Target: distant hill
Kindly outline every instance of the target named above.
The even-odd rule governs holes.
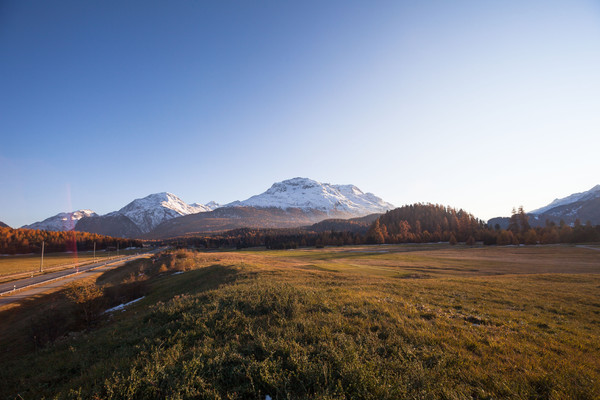
[[[347,219],[327,219],[314,224],[305,228],[306,230],[320,233],[321,232],[333,231],[338,232],[350,232],[354,233],[365,234],[374,221],[382,215],[382,214],[375,213],[362,217]]]
[[[489,220],[488,219],[487,225],[491,228],[496,228],[496,224],[501,229],[507,229],[509,225],[510,221],[510,217],[496,217]]]
[[[0,222],[0,227],[10,228],[11,227],[1,221]]]
[[[79,220],[75,227],[76,231],[86,232],[115,237],[130,238],[135,238],[139,237],[143,234],[137,225],[126,216],[122,215],[106,215],[104,216],[90,217]]]

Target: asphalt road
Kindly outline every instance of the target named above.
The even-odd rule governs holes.
[[[95,274],[120,266],[127,262],[137,258],[144,257],[160,250],[155,250],[149,253],[145,253],[138,255],[134,255],[108,261],[104,261],[79,267],[78,269],[72,268],[42,275],[0,284],[0,306],[24,299],[43,292],[53,289],[58,288],[76,280],[88,277]]]

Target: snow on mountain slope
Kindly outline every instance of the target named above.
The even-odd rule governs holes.
[[[69,213],[60,213],[54,216],[48,218],[40,222],[36,222],[31,224],[22,226],[22,228],[55,231],[67,231],[72,230],[80,219],[86,217],[94,217],[98,215],[90,210],[85,209]]]
[[[108,216],[121,215],[126,216],[138,226],[143,233],[148,232],[161,223],[167,220],[181,216],[203,212],[210,211],[209,207],[197,204],[193,205],[189,205],[178,197],[168,192],[162,192],[149,195],[143,198],[137,199],[128,204],[119,210],[108,214]]]
[[[199,212],[206,212],[216,210],[214,209],[218,208],[222,206],[214,201],[210,201],[210,202],[206,204],[194,203],[190,204],[190,207],[197,209],[196,213]]]
[[[357,216],[375,213],[381,213],[394,208],[393,205],[370,193],[364,193],[354,185],[333,185],[326,183],[322,183],[306,178],[294,178],[273,184],[266,192],[253,196],[246,200],[229,203],[225,207],[233,207],[246,206],[262,208],[273,207],[284,209],[291,208],[298,208],[304,210],[316,210],[325,212],[331,215],[344,215]]]
[[[214,201],[211,201],[204,205],[204,206],[208,208],[212,211],[218,208],[222,207],[222,205]]]
[[[600,185],[596,185],[591,189],[585,192],[577,193],[571,195],[561,199],[556,199],[549,204],[545,206],[535,210],[529,212],[529,214],[533,214],[535,215],[544,213],[554,208],[563,206],[577,202],[589,200],[595,198],[600,197]]]

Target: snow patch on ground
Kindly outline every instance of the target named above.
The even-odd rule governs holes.
[[[141,297],[136,299],[135,299],[127,303],[121,304],[106,310],[104,313],[108,313],[120,311],[124,311],[124,309],[128,306],[141,300],[146,297],[144,296]]]

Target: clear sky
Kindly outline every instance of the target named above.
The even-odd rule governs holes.
[[[215,200],[223,204],[265,191],[274,182],[298,176],[335,184],[353,184],[398,206],[416,202],[432,202],[462,208],[483,219],[510,214],[511,207],[522,205],[529,211],[572,193],[585,191],[600,182],[600,2],[596,1],[207,1],[54,1],[2,0],[0,10],[0,220],[16,227],[65,211],[88,208],[102,214],[119,209],[133,199],[168,190],[189,203]]]

